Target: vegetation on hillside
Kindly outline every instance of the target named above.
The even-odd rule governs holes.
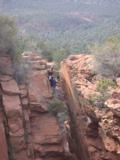
[[[18,0],[3,0],[0,2],[2,13],[5,12],[15,17],[19,26],[21,30],[22,35],[27,36],[29,35],[36,38],[38,42],[44,42],[47,47],[47,50],[51,50],[56,52],[56,56],[63,48],[69,49],[70,53],[85,52],[89,51],[87,49],[87,45],[96,42],[101,42],[108,37],[114,34],[120,33],[120,4],[119,0],[105,0],[106,1],[100,0],[93,0],[95,1],[90,0],[86,1],[82,0],[73,1],[75,0],[68,0],[70,1],[62,0],[58,1],[54,0],[44,0],[46,1],[40,0],[35,1],[33,0],[24,0],[26,1]],[[32,43],[33,45],[33,40]]]
[[[66,58],[71,54],[70,50],[66,47],[61,48],[61,49],[58,48],[54,49],[50,47],[52,46],[47,45],[44,41],[40,41],[40,40],[34,37],[29,37],[30,36],[26,37],[22,37],[22,41],[21,41],[23,45],[22,46],[24,49],[24,51],[31,51],[36,52],[41,55],[41,56],[49,61],[49,62],[54,61],[56,62],[56,67],[59,68],[59,65],[62,60]]]
[[[106,40],[103,44],[99,45],[95,45],[92,49],[92,53],[94,53],[95,57],[95,63],[96,67],[95,68],[97,73],[101,74],[105,76],[116,77],[120,76],[120,36],[114,36]]]
[[[6,53],[11,54],[15,51],[13,51],[15,46],[16,37],[17,31],[14,21],[8,17],[4,16],[0,16],[0,53]]]
[[[14,19],[10,17],[1,15],[0,18],[0,56],[2,55],[6,55],[6,54],[10,56],[13,62],[13,66],[15,69],[14,73],[14,77],[18,83],[23,83],[25,79],[25,71],[24,64],[21,58],[21,54],[24,50],[26,46],[25,40],[20,36]],[[1,74],[5,74],[6,73],[5,68],[2,68],[1,66],[0,70]]]
[[[97,93],[94,94],[89,96],[90,101],[95,105],[99,107],[105,107],[105,101],[110,97],[109,93],[109,89],[111,88],[115,88],[116,86],[115,78],[118,77],[120,77],[120,36],[116,35],[109,38],[101,44],[96,44],[91,47],[91,53],[94,54],[95,57],[94,70],[96,73],[102,75],[102,78],[100,79],[98,84],[96,90]]]
[[[110,96],[109,92],[108,92],[110,88],[115,88],[116,86],[115,82],[111,79],[103,78],[101,80],[100,78],[98,85],[97,83],[97,88],[96,89],[97,95],[96,93],[89,96],[89,98],[90,102],[98,107],[105,107],[105,102]]]
[[[37,1],[31,0],[27,0],[23,1],[19,0],[2,0],[0,3],[0,9],[1,13],[5,13],[13,16],[16,20],[20,30],[21,39],[17,34],[17,40],[15,40],[17,30],[15,25],[8,38],[12,35],[10,43],[6,44],[5,49],[10,46],[14,48],[14,50],[10,49],[9,48],[9,52],[15,53],[19,53],[24,50],[28,50],[37,52],[41,54],[50,61],[54,60],[58,63],[65,58],[70,54],[79,53],[81,52],[86,54],[89,50],[88,46],[92,43],[101,43],[108,37],[112,35],[120,33],[120,6],[118,0],[113,1],[111,0],[102,1],[96,0],[92,1],[76,0],[78,1],[70,0],[69,1],[63,0],[59,1],[53,0],[49,1],[49,0],[42,1],[42,0]],[[12,43],[13,40],[16,43]]]
[[[19,58],[20,52],[21,54],[24,48],[24,44],[23,46],[22,39],[21,40],[20,36],[18,36],[18,32],[16,24],[13,18],[6,16],[2,16],[4,15],[0,16],[0,54],[9,54],[13,59],[13,60],[17,61],[20,57]]]

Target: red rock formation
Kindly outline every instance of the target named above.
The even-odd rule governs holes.
[[[8,151],[6,139],[5,134],[5,129],[3,123],[2,115],[0,113],[0,160],[8,160]]]
[[[89,96],[93,94],[98,94],[96,91],[96,87],[99,79],[98,76],[94,74],[92,70],[93,68],[93,57],[89,55],[79,55],[75,56],[71,56],[61,64],[61,78],[63,82],[63,90],[64,88],[66,98],[69,109],[70,117],[70,126],[69,143],[71,151],[76,155],[79,160],[120,160],[120,127],[119,110],[120,108],[119,83],[117,89],[110,90],[111,97],[104,103],[107,105],[106,108],[99,108],[93,105],[90,101]],[[118,84],[120,79],[117,79]]]
[[[24,84],[17,84],[16,80],[13,77],[13,72],[11,60],[8,56],[0,57],[0,66],[5,69],[3,73],[0,74],[1,102],[1,114],[3,115],[3,119],[5,119],[5,126],[3,125],[3,121],[4,120],[0,119],[0,160],[8,160],[8,157],[15,160],[64,160],[65,156],[64,155],[64,149],[62,141],[62,138],[60,134],[60,129],[57,121],[55,117],[48,112],[48,107],[52,97],[52,93],[48,82],[47,75],[46,61],[41,58],[35,54],[31,53],[23,53],[23,59],[26,65],[26,80]]]

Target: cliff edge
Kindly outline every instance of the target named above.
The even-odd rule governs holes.
[[[119,97],[120,91],[120,78],[115,78],[115,87],[109,87],[107,92],[109,95],[104,101],[102,105],[101,104],[102,99],[99,100],[100,94],[97,89],[100,82],[104,78],[99,75],[96,75],[93,71],[94,64],[93,66],[94,57],[90,55],[74,55],[65,60],[61,64],[61,69],[60,71],[63,89],[65,93],[66,100],[69,110],[70,119],[69,123],[70,127],[68,136],[69,141],[69,145],[72,153],[76,155],[79,160],[120,160],[120,95]],[[97,100],[93,102],[94,95],[98,98]]]

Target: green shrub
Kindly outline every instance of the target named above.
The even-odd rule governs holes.
[[[101,79],[98,84],[97,87],[97,91],[101,93],[105,93],[111,85],[112,88],[113,87],[115,87],[115,82],[114,84],[113,80],[109,79],[104,79],[106,78],[102,79]]]
[[[11,56],[14,61],[18,61],[20,58],[20,53],[22,53],[23,49],[22,37],[21,39],[18,35],[18,32],[17,27],[14,20],[10,17],[1,15],[0,18],[0,54],[9,54]]]
[[[93,95],[89,95],[89,98],[90,102],[94,104],[98,99],[99,101],[99,95],[95,94],[91,94]]]
[[[50,104],[48,108],[49,109],[49,113],[50,112],[56,116],[59,114],[57,113],[67,112],[67,108],[63,102],[57,99],[53,99],[53,100]]]
[[[0,51],[3,52],[7,53],[11,52],[12,47],[14,46],[14,42],[17,31],[14,21],[10,18],[6,16],[0,16]]]
[[[6,16],[0,16],[0,51],[1,53],[5,52],[3,53],[8,53],[12,54],[12,52],[14,48],[14,47],[15,43],[14,45],[16,39],[17,29],[15,24],[13,20],[13,19],[10,18]]]
[[[112,86],[110,87],[115,87],[116,86],[114,82],[112,81],[114,80],[108,79],[104,79],[106,78],[102,79],[101,79],[98,84],[97,87],[97,92],[99,92],[99,94],[93,94],[89,96],[89,99],[91,103],[99,107],[105,107],[105,102],[109,97],[108,91],[107,93],[109,87]]]
[[[94,95],[90,95],[89,98],[90,102],[94,105],[101,108],[101,107],[105,107],[105,102],[109,96],[108,94],[102,94],[98,95],[96,94],[92,94]]]

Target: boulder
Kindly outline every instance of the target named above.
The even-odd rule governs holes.
[[[5,82],[6,82],[13,79],[12,76],[6,75],[0,75],[0,81]]]
[[[33,110],[45,112],[47,111],[48,101],[52,98],[52,94],[46,74],[42,73],[39,71],[35,71],[31,73],[28,77],[28,90],[29,98],[32,111]]]
[[[7,95],[3,95],[2,100],[3,98],[3,104],[5,111],[5,112],[8,118],[9,116],[10,118],[14,116],[16,117],[20,116],[18,117],[22,117],[22,112],[20,99],[18,95],[11,96]]]
[[[2,89],[5,94],[13,95],[20,94],[20,91],[16,82],[13,78],[12,80],[1,82]]]

